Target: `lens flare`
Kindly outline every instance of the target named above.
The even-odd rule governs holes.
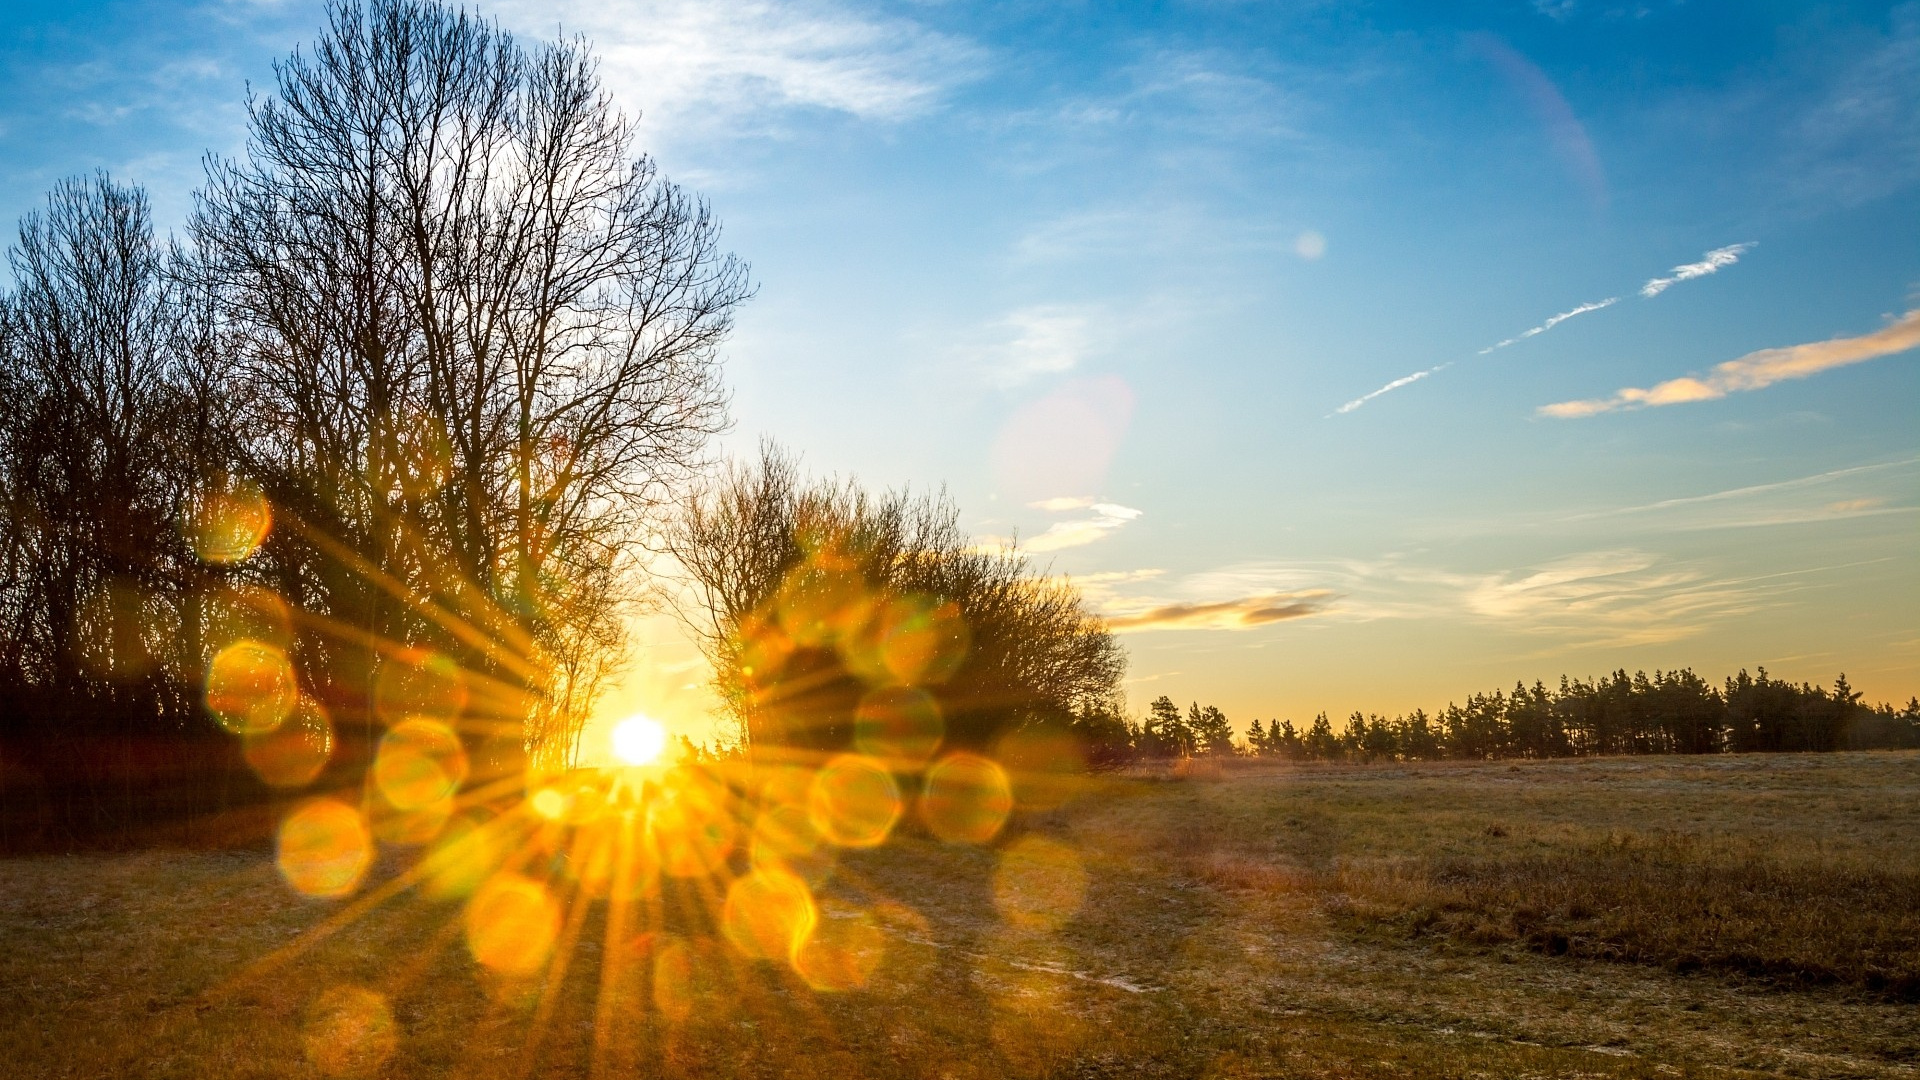
[[[839,846],[862,848],[876,846],[884,841],[902,812],[902,798],[897,784],[889,771],[874,759],[861,755],[845,754],[832,759],[815,776],[809,793],[808,812],[813,825],[822,836]]]
[[[682,765],[669,770],[661,783],[659,797],[647,808],[650,831],[660,857],[662,871],[671,877],[694,878],[713,874],[723,867],[736,842],[736,827],[728,791],[719,778],[698,766]]]
[[[910,685],[932,685],[946,682],[958,670],[970,646],[970,631],[957,605],[918,595],[896,596],[878,608],[857,637],[857,646],[848,650],[850,665],[870,682]]]
[[[307,1059],[323,1076],[347,1078],[374,1076],[394,1052],[398,1043],[398,1032],[385,996],[363,987],[340,985],[325,990],[309,1008],[301,1039]]]
[[[810,890],[804,881],[789,873],[771,869],[757,869],[734,881],[728,890],[721,917],[722,930],[729,941],[743,954],[756,959],[785,961],[805,940],[817,923],[817,913]]]
[[[288,656],[277,647],[245,638],[221,650],[210,662],[206,678],[206,707],[226,730],[242,736],[269,732],[280,726],[293,710],[299,698],[298,685]]]
[[[858,630],[867,618],[871,602],[864,582],[850,562],[833,556],[820,555],[796,568],[786,578],[775,601],[775,613],[780,626],[793,641],[801,645],[816,647],[829,645]]]
[[[458,736],[444,724],[432,720],[414,719],[396,725],[382,737],[372,768],[375,784],[389,804],[398,810],[416,810],[450,797],[467,775],[468,761]]]
[[[525,976],[535,973],[544,965],[560,930],[560,908],[541,883],[515,873],[501,871],[480,887],[468,904],[465,923],[468,946],[476,960],[492,970],[510,976]]]
[[[537,815],[552,821],[559,821],[565,817],[570,805],[569,795],[558,786],[547,786],[536,790],[529,800],[530,806]]]
[[[992,755],[1007,771],[1013,782],[1016,801],[1023,809],[1044,810],[1060,806],[1081,789],[1086,769],[1085,748],[1072,733],[1044,727],[1027,727],[1014,730],[997,742]]]
[[[373,815],[372,830],[375,837],[383,843],[405,846],[417,846],[431,843],[451,819],[455,801],[450,796],[422,806],[378,812]]]
[[[320,798],[299,806],[282,823],[278,832],[277,866],[291,887],[307,896],[335,899],[349,894],[359,886],[373,856],[372,838],[358,810],[336,799]]]
[[[664,726],[651,718],[636,714],[619,723],[612,731],[611,742],[615,756],[628,766],[642,766],[656,762],[667,747],[668,734]]]
[[[733,644],[738,660],[738,670],[748,689],[758,691],[774,683],[797,646],[773,618],[756,617],[747,621],[735,635]]]
[[[467,705],[468,691],[463,672],[450,657],[428,650],[409,650],[401,654],[384,658],[375,676],[373,702],[375,713],[390,726],[415,717],[436,720],[445,724],[453,724]]]
[[[793,873],[817,888],[831,876],[835,861],[833,850],[815,828],[806,809],[797,805],[780,805],[764,810],[755,820],[750,847],[750,860],[753,867],[784,870]]]
[[[795,948],[791,960],[795,971],[816,991],[841,992],[859,989],[867,984],[884,955],[886,941],[884,933],[868,911],[828,912],[816,925],[812,933]]]
[[[301,698],[286,721],[268,732],[246,735],[243,739],[243,756],[248,764],[262,781],[274,787],[293,788],[309,785],[323,771],[331,757],[334,746],[333,726],[321,706],[309,698]]]
[[[631,813],[606,816],[576,831],[564,865],[564,872],[578,883],[583,894],[594,899],[609,899],[623,903],[639,899],[657,888],[660,872],[657,854],[651,845],[643,844]]]
[[[217,564],[234,564],[245,560],[263,543],[271,528],[272,514],[270,505],[258,488],[246,482],[235,482],[203,496],[188,516],[188,539],[196,555],[205,562]]]
[[[1078,855],[1066,845],[1031,835],[1010,846],[1003,853],[993,879],[994,903],[1008,924],[1021,930],[1054,930],[1071,918],[1083,903],[1088,879]]]
[[[672,934],[664,934],[655,938],[650,935],[653,1005],[672,1023],[686,1022],[697,1010],[710,1012],[724,1000],[726,988],[722,980],[727,964],[725,958],[716,954],[717,945],[710,939],[689,940]]]
[[[251,585],[234,585],[211,589],[190,595],[187,601],[190,611],[197,622],[205,647],[214,652],[243,640],[252,640],[285,649],[291,645],[293,638],[291,609],[281,597],[269,590]]]
[[[1013,806],[1013,795],[1007,774],[995,761],[974,754],[962,752],[945,756],[927,772],[919,809],[923,821],[938,838],[951,843],[983,844],[993,839],[1005,824]]]
[[[423,862],[426,878],[423,888],[427,895],[439,901],[469,896],[497,867],[505,856],[495,828],[473,815],[463,815],[451,819],[441,831],[439,838]]]
[[[924,764],[937,750],[944,735],[945,727],[939,703],[927,691],[907,686],[885,686],[865,694],[856,710],[854,720],[854,743],[861,752],[880,759],[897,768],[915,769]]]

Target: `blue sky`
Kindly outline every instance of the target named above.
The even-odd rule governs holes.
[[[1124,628],[1136,708],[1158,693],[1219,703],[1234,719],[1432,706],[1520,678],[1690,665],[1713,678],[1743,666],[1824,682],[1842,669],[1875,700],[1920,694],[1920,330],[1907,314],[1920,308],[1920,5],[1659,2],[1026,4],[513,0],[479,5],[518,33],[583,32],[597,43],[607,80],[669,175],[708,196],[760,285],[728,352],[738,449],[770,434],[814,467],[882,485],[946,486],[980,536],[1017,536]],[[206,152],[231,152],[242,139],[244,89],[321,22],[314,3],[104,4],[14,2],[0,23],[0,211],[17,218],[59,177],[101,167],[150,188],[163,224],[182,218]],[[649,622],[631,683],[615,701],[692,722],[703,707],[689,647]]]

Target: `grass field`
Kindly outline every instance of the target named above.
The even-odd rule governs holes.
[[[1075,784],[1057,808],[1023,814],[994,848],[953,847],[910,837],[846,857],[820,895],[822,933],[858,936],[879,962],[864,990],[818,993],[787,969],[743,960],[714,935],[693,887],[668,892],[646,924],[608,934],[604,905],[579,905],[561,932],[560,965],[526,982],[503,981],[469,959],[458,906],[407,893],[365,908],[301,899],[281,884],[265,852],[48,857],[0,862],[0,1073],[20,1077],[583,1076],[947,1077],[1058,1076],[1915,1076],[1920,1056],[1920,754],[1878,753],[1228,770],[1218,775],[1107,777]]]

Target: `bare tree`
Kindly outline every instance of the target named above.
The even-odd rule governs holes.
[[[0,425],[0,455],[8,501],[4,586],[0,584],[0,616],[6,619],[9,673],[60,698],[83,700],[103,675],[122,685],[156,667],[167,647],[164,611],[173,605],[185,552],[176,526],[193,487],[193,468],[181,451],[191,409],[172,344],[174,316],[160,253],[153,240],[145,196],[102,175],[56,185],[45,211],[27,215],[10,258],[17,288],[6,304],[4,342],[7,413]]]
[[[529,748],[552,759],[563,757],[619,641],[619,603],[632,592],[635,540],[666,494],[696,466],[725,412],[714,352],[749,289],[744,266],[718,248],[718,227],[705,204],[660,178],[601,86],[584,42],[522,46],[491,23],[427,0],[334,3],[319,42],[277,64],[275,93],[250,102],[251,140],[240,159],[213,161],[191,228],[196,264],[217,309],[243,434],[242,459],[293,523],[275,543],[283,587],[385,644],[430,644],[454,653],[508,714],[525,713]],[[382,661],[336,639],[313,647],[342,685],[367,684]]]
[[[717,689],[751,745],[832,750],[847,744],[862,698],[877,687],[921,687],[939,702],[947,742],[980,747],[1011,728],[1116,714],[1125,657],[1103,623],[1085,610],[1070,584],[1035,573],[1015,551],[980,549],[958,526],[956,508],[943,497],[916,497],[904,492],[870,495],[851,482],[807,482],[792,459],[765,444],[756,463],[731,466],[688,504],[671,534],[670,550],[687,572],[691,594],[683,610],[715,668]]]

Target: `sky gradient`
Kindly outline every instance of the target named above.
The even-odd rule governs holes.
[[[760,286],[726,352],[738,451],[777,438],[819,472],[949,492],[978,536],[1019,538],[1036,559],[1075,580],[1124,635],[1134,709],[1159,694],[1217,704],[1235,720],[1429,708],[1516,680],[1688,666],[1713,679],[1743,667],[1826,683],[1841,669],[1874,702],[1920,691],[1920,5],[1662,2],[1030,4],[503,0],[478,7],[527,37],[580,32],[595,41],[608,83],[668,175],[709,198]],[[180,223],[208,152],[233,153],[243,138],[245,88],[322,22],[316,3],[26,3],[0,16],[0,214],[13,221],[61,177],[103,167],[150,190],[163,228]],[[703,673],[690,646],[654,619],[609,715],[645,708],[700,734]]]

